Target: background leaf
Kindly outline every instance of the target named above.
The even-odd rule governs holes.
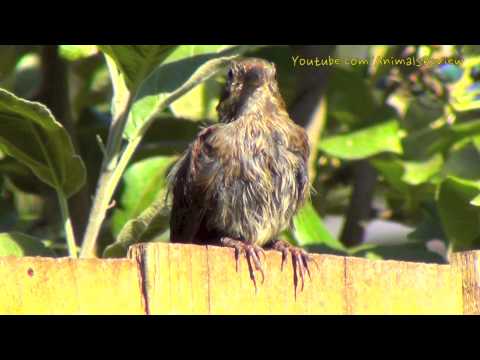
[[[138,87],[145,78],[161,63],[169,56],[176,46],[172,45],[97,45],[102,51],[110,56],[116,64],[124,79],[127,86],[131,92],[135,92]]]
[[[69,136],[65,129],[54,118],[50,111],[42,104],[24,100],[0,88],[0,146],[5,153],[15,158],[26,165],[43,181],[69,197],[79,190],[85,181],[85,167],[80,157],[75,153]]]
[[[360,159],[384,152],[402,153],[402,147],[400,143],[400,135],[397,121],[393,120],[380,124],[371,126],[367,128],[355,131],[347,134],[337,135],[325,138],[319,145],[320,149],[333,156],[350,160]]]
[[[170,167],[177,158],[176,156],[162,156],[149,158],[135,163],[130,166],[125,173],[123,179],[124,182],[118,206],[115,208],[112,219],[112,231],[114,236],[117,236],[128,220],[136,218],[153,203],[155,199],[161,197],[165,198],[167,187],[166,176]]]
[[[307,202],[304,206],[293,219],[294,227],[293,235],[298,245],[317,249],[323,246],[332,249],[340,251],[345,250],[344,246],[331,234],[324,224],[320,216],[319,216],[311,203]]]
[[[42,243],[41,240],[28,235],[16,232],[10,233],[0,233],[0,256],[14,256],[18,257],[27,256],[43,256],[50,257],[56,255]]]
[[[59,49],[60,56],[70,61],[73,61],[89,57],[98,53],[98,49],[96,45],[61,45]]]
[[[212,53],[195,56],[172,62],[167,62],[156,69],[142,85],[134,101],[126,127],[124,137],[131,140],[144,134],[154,117],[162,110],[196,86],[211,77],[218,71],[223,68],[234,58],[246,49],[242,47],[225,49],[222,53]]]
[[[451,245],[453,251],[460,251],[474,248],[480,246],[480,209],[469,202],[479,193],[480,187],[479,183],[458,178],[452,177],[448,177],[441,183],[437,197],[440,217],[446,234]]]

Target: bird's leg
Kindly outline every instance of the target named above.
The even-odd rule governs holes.
[[[243,252],[246,257],[249,269],[250,277],[254,284],[256,292],[257,290],[256,279],[255,274],[251,262],[253,262],[255,269],[261,273],[262,277],[262,285],[265,277],[262,264],[260,260],[260,254],[262,254],[265,261],[265,254],[264,250],[260,247],[256,245],[246,242],[227,237],[220,238],[220,242],[223,246],[235,248],[236,269],[238,273],[239,267],[239,261],[240,253]]]
[[[287,259],[289,251],[292,256],[292,262],[294,273],[294,280],[295,294],[297,286],[299,273],[302,283],[301,289],[303,292],[304,284],[304,275],[306,271],[311,280],[310,270],[308,266],[309,262],[313,262],[318,270],[318,265],[314,259],[304,250],[300,248],[294,246],[285,241],[281,240],[276,240],[271,244],[271,248],[281,252],[282,256],[281,271],[283,271],[284,264]]]

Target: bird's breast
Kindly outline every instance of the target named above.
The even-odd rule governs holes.
[[[248,136],[237,136],[232,147],[226,150],[222,157],[221,165],[219,166],[212,192],[210,225],[232,237],[244,239],[260,245],[272,239],[288,225],[296,207],[299,191],[296,180],[298,158],[272,137],[259,134],[253,138],[249,133]]]

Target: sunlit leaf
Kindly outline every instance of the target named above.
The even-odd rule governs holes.
[[[176,61],[171,62],[167,61],[155,70],[142,85],[134,101],[126,127],[124,137],[128,139],[133,139],[144,134],[152,121],[158,113],[195,87],[212,76],[227,65],[228,63],[242,52],[247,49],[243,47],[231,47],[220,53],[210,53],[186,58]]]
[[[400,133],[397,121],[393,120],[345,134],[328,137],[321,141],[319,145],[320,149],[333,156],[350,160],[360,159],[384,152],[389,152],[402,154],[402,147],[400,141]]]
[[[112,231],[114,236],[118,235],[120,231],[128,221],[137,218],[144,210],[148,208],[157,197],[164,197],[166,193],[166,178],[168,170],[175,160],[176,156],[159,157],[149,158],[135,163],[128,168],[123,177],[124,183],[119,203],[113,214],[112,221]]]
[[[114,61],[118,70],[121,74],[128,88],[131,92],[135,92],[138,87],[145,78],[161,63],[172,53],[176,46],[174,45],[98,45],[98,47]]]
[[[329,247],[329,248],[342,251],[344,247],[329,231],[326,227],[323,221],[314,208],[312,204],[308,201],[305,205],[294,218],[294,229],[293,234],[295,239],[300,246],[305,246],[324,245]]]
[[[64,58],[70,61],[73,61],[89,57],[98,53],[98,49],[96,45],[60,45],[59,50],[59,54]]]

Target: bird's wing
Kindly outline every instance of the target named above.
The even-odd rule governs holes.
[[[292,136],[290,146],[291,144],[291,151],[298,155],[300,159],[298,169],[297,167],[296,179],[299,191],[298,194],[298,209],[305,202],[309,195],[309,191],[310,187],[308,175],[308,162],[310,153],[310,149],[309,140],[307,135],[303,128],[298,127],[298,131],[294,132],[294,136]]]
[[[197,236],[199,232],[203,232],[206,230],[200,228],[206,224],[203,220],[208,207],[208,199],[207,195],[211,190],[214,173],[219,164],[212,156],[212,148],[209,140],[211,136],[216,130],[216,126],[212,126],[201,131],[198,135],[185,154],[172,170],[170,180],[173,198],[170,225],[170,236],[171,242],[191,243],[198,242]]]

